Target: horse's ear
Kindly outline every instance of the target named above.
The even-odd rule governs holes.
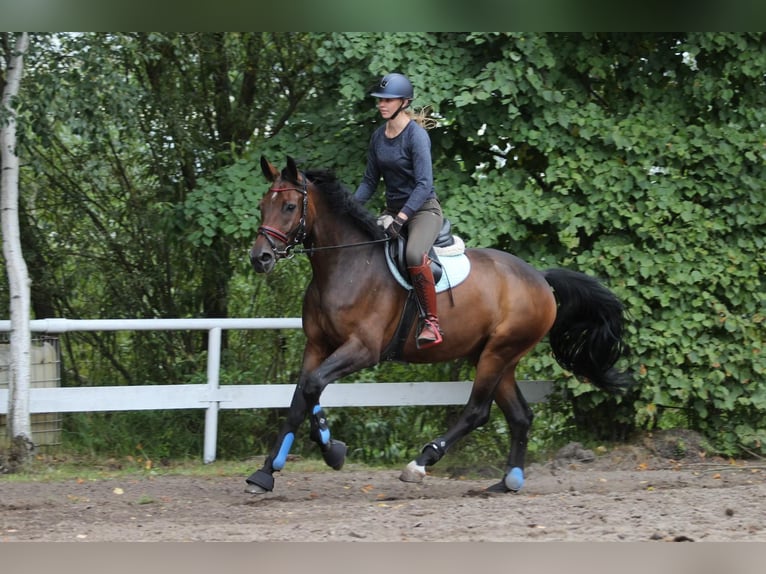
[[[279,173],[278,169],[268,162],[268,160],[263,156],[261,156],[260,161],[261,168],[263,173],[265,177],[268,181],[273,182],[279,177]]]
[[[291,180],[295,182],[299,181],[297,165],[295,161],[291,156],[287,156],[287,172]]]

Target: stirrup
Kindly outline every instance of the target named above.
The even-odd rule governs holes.
[[[418,349],[426,349],[437,345],[443,342],[443,338],[440,330],[438,324],[428,319],[423,319],[424,324],[420,330],[416,339],[416,345]],[[423,338],[423,332],[428,328],[435,336],[435,338]]]

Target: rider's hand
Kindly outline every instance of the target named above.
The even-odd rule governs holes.
[[[390,225],[393,220],[393,216],[386,214],[382,214],[377,219],[377,224],[385,231]]]
[[[395,239],[400,235],[402,227],[407,222],[398,215],[391,221],[391,222],[386,229],[386,233],[390,239]]]

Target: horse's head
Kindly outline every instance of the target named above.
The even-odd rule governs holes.
[[[281,172],[263,157],[261,157],[261,167],[264,175],[270,183],[269,188],[259,204],[261,222],[256,239],[249,254],[254,270],[260,273],[269,273],[279,259],[291,257],[293,248],[305,239],[307,228],[308,195],[307,188],[308,182],[304,175],[300,173],[293,158],[287,156],[287,167]]]

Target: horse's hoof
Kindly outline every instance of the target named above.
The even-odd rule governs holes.
[[[245,492],[252,494],[262,494],[273,490],[274,484],[274,479],[271,474],[262,470],[258,470],[245,480],[247,485]]]
[[[492,485],[483,490],[486,492],[493,493],[499,493],[504,494],[510,492],[504,480],[502,480]]]
[[[244,492],[248,494],[258,495],[267,493],[269,491],[262,487],[255,484],[247,483]]]
[[[326,464],[335,470],[339,470],[343,467],[347,450],[347,446],[341,441],[331,439],[327,445],[327,449],[323,453],[323,457]]]
[[[426,475],[425,467],[418,465],[415,461],[411,461],[402,472],[399,478],[402,482],[417,483],[421,483]]]
[[[519,467],[513,467],[509,472],[504,478],[504,483],[508,490],[512,492],[518,492],[522,487],[524,483],[524,475],[523,470]]]

